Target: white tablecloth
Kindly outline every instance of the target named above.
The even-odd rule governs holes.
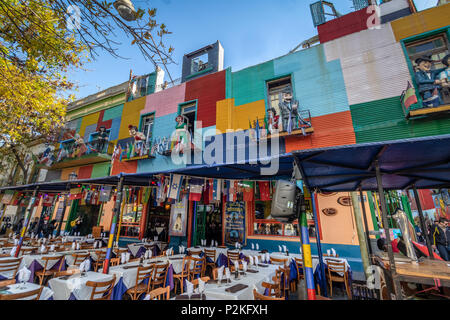
[[[131,252],[133,256],[135,256],[140,248],[144,246],[144,245],[148,245],[152,246],[153,245],[157,245],[159,249],[160,250],[161,250],[162,242],[160,241],[151,241],[153,242],[142,243],[144,242],[138,243],[133,243],[128,245],[128,248]]]
[[[87,272],[85,277],[82,277],[79,273],[72,276],[67,280],[59,278],[54,278],[49,280],[49,287],[53,290],[54,294],[54,300],[69,300],[71,293],[78,300],[89,300],[92,292],[92,287],[87,287],[86,284],[87,281],[107,281],[112,279],[113,275],[100,273],[96,272]],[[118,280],[117,278],[116,278],[116,285]]]
[[[23,293],[28,291],[32,291],[38,289],[40,286],[36,284],[27,282],[23,286],[21,283],[17,283],[12,285],[8,285],[9,289],[5,291],[0,291],[0,294],[12,294]],[[40,300],[47,300],[53,297],[54,293],[50,288],[46,287],[45,286],[42,290],[39,301]],[[32,297],[20,299],[21,300],[29,300],[35,297],[36,296],[32,296]],[[23,289],[20,287],[24,287]]]

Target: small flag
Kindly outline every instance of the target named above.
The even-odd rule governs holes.
[[[406,90],[405,90],[403,99],[403,103],[406,109],[409,109],[410,106],[418,102],[418,100],[416,96],[414,87],[411,85],[410,81],[408,81]]]
[[[189,196],[189,200],[194,201],[199,201],[201,200],[202,192],[202,187],[204,180],[202,179],[192,178],[191,177],[190,182],[189,191],[190,189]]]
[[[256,128],[255,126],[256,134],[256,140],[259,140],[260,138],[260,134],[259,129],[260,131],[259,125],[259,121],[257,118],[256,123]]]
[[[220,179],[214,179],[213,184],[213,195],[212,200],[215,201],[220,201],[221,199],[222,191],[222,187],[223,181]]]
[[[175,175],[171,175],[170,180],[169,187],[168,198],[173,199],[177,201],[179,200],[180,192],[183,181],[183,176],[174,174]]]
[[[259,189],[260,197],[259,197],[261,201],[269,201],[271,200],[270,195],[270,189],[269,182],[265,181],[259,181]]]

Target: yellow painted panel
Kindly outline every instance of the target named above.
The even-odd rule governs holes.
[[[139,126],[140,116],[140,111],[144,109],[146,101],[146,97],[141,97],[141,98],[125,103],[123,109],[122,113],[122,117],[119,134],[119,140],[131,137],[130,136],[128,126],[133,125],[137,127]]]
[[[68,180],[69,180],[69,174],[72,174],[70,173],[75,172],[78,176],[78,173],[79,167],[73,167],[69,168],[66,168],[61,170],[61,180],[65,181]]]
[[[446,4],[428,9],[409,16],[408,16],[392,21],[391,24],[395,37],[397,41],[416,35],[444,27],[449,26],[450,8],[450,4]]]
[[[91,114],[84,117],[83,117],[79,132],[78,132],[82,138],[83,137],[85,132],[86,127],[90,125],[98,123],[100,113],[98,112],[95,113]]]
[[[249,120],[252,121],[256,120],[256,118],[262,119],[265,115],[265,104],[264,100],[261,100],[235,107],[234,112],[233,130],[243,129],[244,130],[249,129]]]
[[[232,114],[234,106],[234,98],[232,99],[227,99],[219,101],[217,101],[216,106],[216,129],[219,134],[219,130],[222,133],[226,132],[227,129],[232,127]]]

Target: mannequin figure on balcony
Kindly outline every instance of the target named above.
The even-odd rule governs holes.
[[[102,126],[99,129],[97,137],[96,146],[96,151],[99,153],[105,153],[108,151],[106,150],[105,149],[105,144],[106,146],[109,138],[109,134],[106,131],[106,127]]]
[[[144,144],[146,140],[146,139],[145,135],[141,132],[139,132],[136,126],[130,125],[129,126],[129,131],[130,135],[134,138],[134,148],[133,146],[134,151],[134,155],[131,156],[143,156],[145,152],[144,148]]]
[[[184,120],[184,118],[182,115],[178,115],[175,119],[177,123],[175,129],[175,136],[173,140],[173,146],[172,150],[179,153],[183,153],[184,149],[188,148],[187,147],[188,140],[187,131],[187,125]]]
[[[297,128],[298,108],[298,101],[293,98],[292,93],[290,89],[285,89],[282,94],[283,97],[281,102],[279,104],[282,120],[282,131],[289,132],[289,133],[293,130]]]
[[[450,65],[449,67],[450,61],[450,54],[448,54],[442,59],[442,63],[446,66],[445,70],[440,73],[439,78],[440,78],[442,87],[450,87]]]
[[[74,148],[74,152],[72,153],[72,157],[80,157],[86,153],[87,149],[83,138],[77,133],[74,138],[75,139]]]
[[[430,57],[424,56],[415,60],[419,70],[415,74],[415,79],[418,86],[419,91],[422,98],[424,107],[435,107],[441,105],[442,103],[440,95],[440,91],[442,88],[441,83],[445,83],[445,80],[439,80],[438,77],[441,72],[445,70],[445,68],[431,70],[432,64],[433,62]]]
[[[281,116],[277,115],[276,111],[273,107],[268,110],[268,128],[270,135],[275,134],[279,132],[279,127],[280,117]]]

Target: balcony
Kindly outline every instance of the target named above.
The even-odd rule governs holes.
[[[60,148],[53,150],[48,149],[38,156],[38,167],[53,169],[60,169],[77,166],[80,166],[97,163],[111,161],[111,156],[114,150],[114,144],[108,141],[103,143],[98,139],[80,144],[76,144],[74,140],[62,142]]]
[[[403,92],[400,98],[403,111],[406,119],[417,119],[424,118],[441,117],[444,115],[450,115],[450,88],[443,88],[440,93],[442,101],[442,104],[436,103],[436,106],[424,106],[422,100],[419,96],[415,94],[415,91],[408,92],[408,89]],[[408,99],[412,99],[412,101],[408,102]]]
[[[251,125],[250,129],[254,129],[256,131],[257,127],[259,127],[257,134],[259,133],[259,137],[255,137],[254,134],[250,136],[254,141],[259,140],[264,140],[277,137],[308,136],[314,133],[314,129],[312,125],[311,120],[310,110],[300,110],[295,122],[291,124],[291,128],[290,133],[288,129],[275,130],[270,133],[270,129],[266,128],[266,124],[269,122],[267,118],[256,118]]]

